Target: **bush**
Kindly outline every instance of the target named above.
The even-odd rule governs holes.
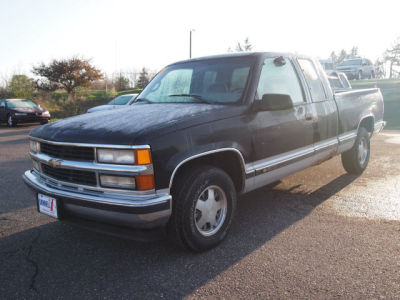
[[[77,91],[75,103],[72,104],[67,101],[68,95],[65,91],[46,92],[40,91],[35,94],[33,98],[35,101],[50,112],[53,118],[60,119],[80,114],[86,113],[87,110],[92,107],[105,104],[109,102],[113,98],[120,95],[135,93],[140,93],[142,89],[133,89],[121,91],[117,93],[115,90],[108,91],[102,90],[90,90],[81,88]]]
[[[67,101],[68,94],[64,91],[48,92],[40,92],[35,95],[34,100],[43,107],[47,109],[51,113],[52,117],[59,119],[60,118],[64,118],[84,113],[91,107],[105,104],[118,95],[114,90],[110,91],[99,90],[91,91],[83,89],[77,91],[76,99],[75,103],[71,103]]]

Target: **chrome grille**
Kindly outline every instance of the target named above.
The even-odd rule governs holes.
[[[84,185],[97,186],[96,174],[95,172],[76,170],[67,169],[63,168],[54,168],[46,164],[42,164],[42,172],[52,178],[54,178],[62,181],[75,183]]]
[[[40,152],[48,155],[54,157],[58,158],[74,160],[91,161],[95,160],[94,148],[90,147],[81,147],[73,146],[55,145],[41,142],[40,145]]]

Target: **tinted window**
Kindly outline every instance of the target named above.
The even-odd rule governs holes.
[[[324,101],[326,98],[325,92],[322,83],[316,70],[314,65],[311,60],[305,59],[299,59],[298,61],[303,72],[305,76],[308,86],[309,87],[312,99],[313,102]]]
[[[302,90],[297,75],[291,62],[287,58],[284,65],[276,64],[274,62],[275,58],[267,58],[264,62],[257,90],[258,98],[261,99],[264,94],[285,94],[290,95],[294,104],[304,103],[304,99]]]
[[[345,88],[351,88],[351,87],[346,77],[344,76],[346,75],[340,74],[339,73],[340,80],[341,78],[342,83]]]
[[[355,59],[351,60],[347,60],[341,63],[340,66],[346,66],[361,65],[362,61],[361,59]]]
[[[342,84],[340,80],[336,77],[331,76],[329,77],[328,78],[329,82],[332,88],[334,89],[338,89],[342,88]]]

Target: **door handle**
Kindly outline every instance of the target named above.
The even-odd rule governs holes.
[[[308,113],[305,115],[305,120],[312,120],[313,119],[312,114]]]

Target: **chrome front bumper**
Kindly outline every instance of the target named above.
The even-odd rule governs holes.
[[[95,193],[87,191],[83,189],[68,189],[41,176],[32,170],[28,170],[23,175],[24,182],[33,190],[37,193],[42,193],[57,199],[57,205],[60,210],[59,214],[61,219],[71,216],[93,221],[134,228],[152,228],[165,225],[171,214],[171,195],[164,193],[155,193],[144,195],[124,195],[108,193]]]

